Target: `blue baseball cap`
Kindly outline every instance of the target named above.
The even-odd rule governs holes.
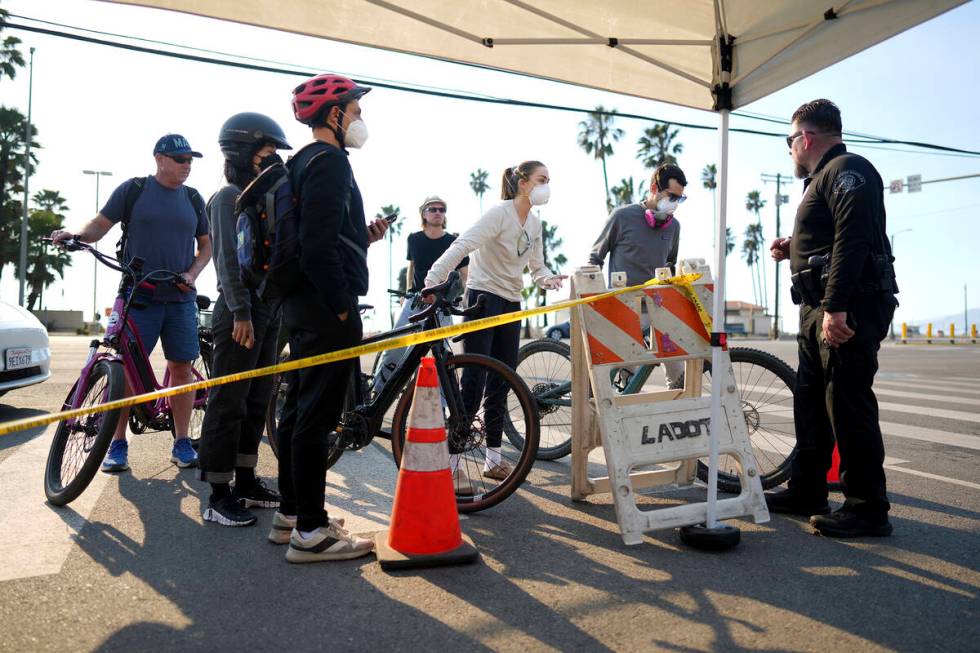
[[[157,141],[153,151],[154,155],[159,154],[168,156],[173,155],[190,155],[197,158],[201,158],[203,154],[193,151],[188,141],[182,136],[178,134],[166,134]]]

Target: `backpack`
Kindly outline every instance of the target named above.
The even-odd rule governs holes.
[[[305,278],[300,263],[299,223],[296,208],[298,203],[291,178],[293,157],[288,164],[277,163],[266,168],[242,191],[236,202],[235,212],[238,216],[236,224],[237,241],[236,252],[242,282],[247,287],[256,291],[260,298],[267,302],[283,298]],[[367,253],[344,235],[340,235],[340,240],[366,258]],[[300,173],[314,160],[327,151],[318,151],[308,158]]]
[[[116,246],[117,260],[124,262],[125,249],[128,242],[128,230],[134,208],[148,181],[148,177],[132,177],[129,186],[126,190],[124,198],[123,212],[120,222],[121,234]],[[189,186],[185,186],[188,192],[188,197],[199,218],[205,211],[205,202],[197,190]]]

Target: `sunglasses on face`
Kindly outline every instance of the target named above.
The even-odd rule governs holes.
[[[437,207],[433,206],[431,207],[426,207],[424,212],[431,213],[441,213],[446,214],[446,207]]]
[[[192,162],[193,157],[189,156],[176,156],[166,155],[175,162],[179,164],[187,164]]]
[[[668,191],[666,193],[667,198],[671,201],[679,204],[685,202],[688,196],[684,195],[678,195]]]

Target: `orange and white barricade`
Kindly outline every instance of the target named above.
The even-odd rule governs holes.
[[[646,531],[706,523],[707,503],[695,503],[642,511],[636,506],[636,489],[667,485],[691,486],[695,480],[698,460],[709,456],[708,434],[712,397],[702,392],[703,361],[711,361],[710,320],[692,299],[691,292],[703,307],[712,305],[713,286],[710,270],[701,259],[680,262],[679,273],[702,275],[691,286],[657,285],[617,295],[572,309],[572,498],[579,501],[592,494],[611,492],[623,540],[627,544],[640,544]],[[716,500],[716,519],[750,516],[758,523],[770,519],[727,350],[723,351],[721,369],[712,373],[713,384],[720,384],[724,430],[719,434],[719,455],[731,455],[740,465],[741,494]],[[622,395],[613,384],[612,377],[617,369],[666,362],[685,361],[685,388],[677,390],[659,390]],[[572,297],[584,297],[607,292],[603,272],[596,266],[579,267],[573,278]],[[602,446],[609,476],[596,478],[588,475],[589,452]],[[641,309],[645,309],[649,322],[649,332],[642,329]],[[659,280],[669,280],[669,269],[658,269]],[[625,286],[624,275],[614,275],[614,286]],[[638,466],[656,469],[634,472]]]

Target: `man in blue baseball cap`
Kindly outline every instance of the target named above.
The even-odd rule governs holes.
[[[192,160],[203,155],[193,150],[184,136],[170,133],[159,138],[153,150],[157,170],[153,175],[129,179],[116,188],[102,210],[76,234],[61,230],[51,233],[55,243],[72,238],[88,243],[99,241],[117,222],[121,224],[122,236],[117,247],[119,259],[128,262],[137,257],[143,260],[143,274],[160,269],[179,273],[180,279],[157,283],[140,307],[132,306],[129,314],[149,355],[161,338],[172,385],[179,385],[193,381],[191,366],[199,354],[195,281],[212,256],[204,201],[196,189],[183,185],[190,173]],[[194,397],[192,393],[170,398],[176,435],[170,460],[181,468],[197,466],[198,459],[188,436]],[[102,468],[103,472],[121,472],[129,469],[126,435],[129,409],[124,409]]]

